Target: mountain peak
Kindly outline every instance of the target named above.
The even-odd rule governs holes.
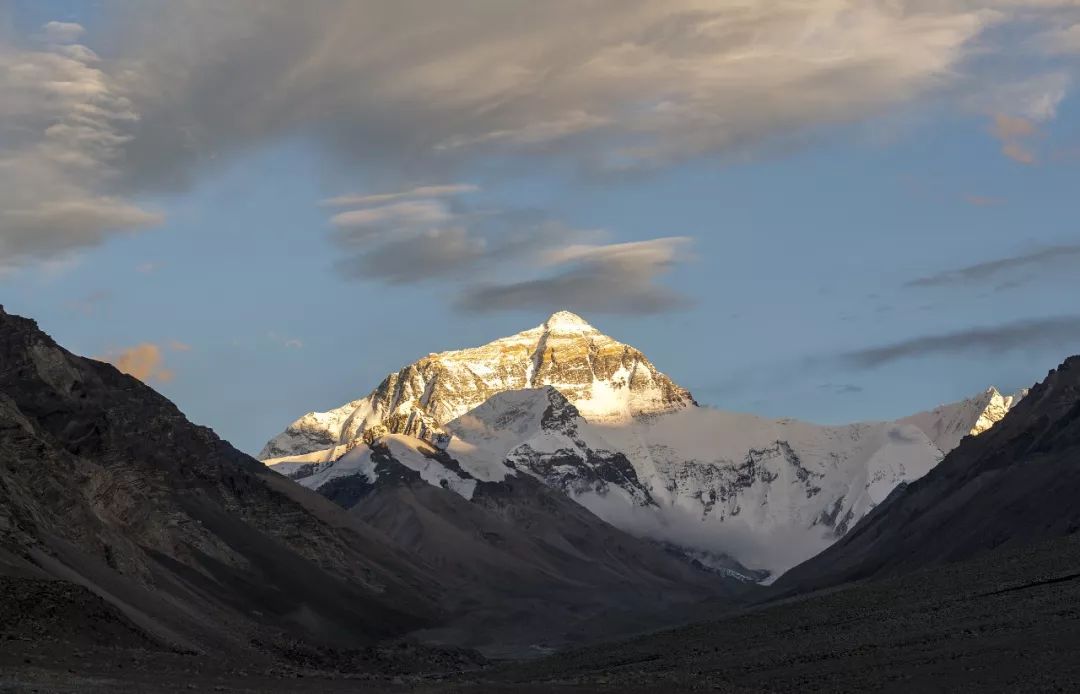
[[[311,413],[295,421],[265,446],[259,457],[265,459],[299,455],[349,444],[369,432],[400,433],[424,438],[500,392],[552,386],[590,421],[624,421],[634,417],[674,411],[695,405],[692,395],[656,369],[640,351],[606,336],[573,312],[557,311],[540,326],[480,346],[431,354],[389,376],[366,397],[327,412]]]
[[[595,328],[582,318],[576,314],[569,311],[562,310],[554,313],[544,322],[543,327],[550,331],[595,331]]]

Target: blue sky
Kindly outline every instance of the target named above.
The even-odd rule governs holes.
[[[1080,14],[1067,3],[908,4],[766,3],[738,15],[704,3],[599,3],[581,18],[564,9],[461,2],[462,26],[449,29],[417,8],[327,3],[310,18],[293,17],[295,5],[252,1],[231,3],[0,3],[0,142],[0,232],[0,300],[8,311],[30,316],[72,351],[122,362],[176,402],[188,414],[252,453],[296,416],[365,395],[385,374],[429,352],[473,345],[538,324],[558,307],[576,311],[608,334],[638,347],[702,402],[730,409],[828,422],[894,417],[974,394],[992,383],[1009,391],[1032,383],[1080,346],[1080,241],[1074,200],[1080,156],[1079,110],[1071,90],[1080,49]],[[568,19],[609,27],[593,36],[564,37]],[[192,37],[162,38],[162,27],[211,27]]]

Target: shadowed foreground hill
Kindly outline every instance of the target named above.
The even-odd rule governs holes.
[[[110,623],[118,619],[131,626],[106,630],[175,650],[219,653],[283,647],[294,639],[357,648],[434,623],[438,583],[379,534],[316,494],[299,487],[219,439],[208,429],[193,425],[165,398],[113,366],[75,356],[58,346],[32,322],[0,311],[0,576],[11,576],[6,596],[29,608],[37,596],[58,601],[56,612],[87,611]],[[87,593],[71,593],[48,583],[57,578],[87,587]],[[22,615],[30,636],[49,631],[32,615]],[[18,621],[10,603],[4,617],[9,628]],[[79,624],[53,625],[67,632],[78,631]]]
[[[1050,374],[993,429],[977,437],[968,437],[926,476],[895,492],[835,545],[781,577],[776,586],[791,594],[863,579],[890,575],[967,558],[997,547],[1019,545],[1075,533],[1080,523],[1080,356],[1070,358]]]

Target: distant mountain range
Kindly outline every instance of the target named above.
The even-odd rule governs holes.
[[[351,485],[377,485],[385,471],[371,462],[375,451],[418,474],[421,479],[470,500],[478,484],[530,477],[564,493],[606,521],[638,537],[652,539],[712,569],[742,579],[769,580],[831,545],[899,486],[922,477],[966,436],[981,434],[1003,418],[1024,395],[1004,396],[992,388],[974,397],[894,421],[821,426],[788,419],[774,420],[699,406],[689,392],[659,371],[639,350],[608,337],[576,315],[565,311],[554,314],[542,325],[476,348],[431,354],[389,376],[368,395],[330,411],[307,413],[266,444],[261,455],[267,465],[332,498],[338,498],[345,478],[359,478]]]

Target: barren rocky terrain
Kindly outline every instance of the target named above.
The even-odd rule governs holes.
[[[422,668],[415,649],[401,648],[402,656],[395,660],[393,647],[378,649],[363,674],[332,672],[333,663],[245,662],[156,650],[126,636],[106,645],[73,644],[60,641],[24,641],[5,632],[0,657],[0,692],[181,692],[185,691],[272,692],[360,691],[489,692],[666,692],[689,691],[754,692],[962,691],[1069,692],[1080,684],[1080,537],[1072,536],[1026,548],[1001,550],[964,562],[871,584],[850,586],[809,596],[766,603],[699,624],[525,662],[480,663],[433,658]]]

